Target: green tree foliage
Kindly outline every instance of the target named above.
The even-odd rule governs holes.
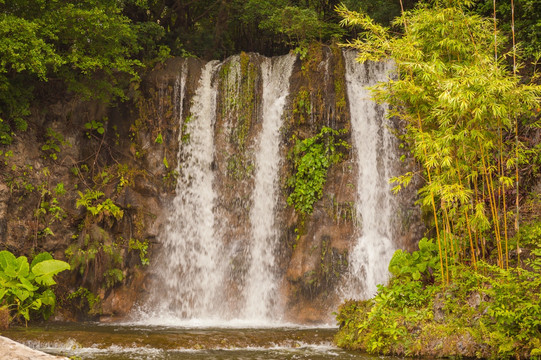
[[[539,58],[541,55],[541,0],[515,0],[514,5],[515,28],[516,36],[521,45],[525,59]],[[511,18],[512,14],[510,1],[496,1],[496,17],[499,25],[503,33],[508,35],[499,39],[500,42],[510,48],[511,44],[508,40],[511,36]],[[474,9],[478,13],[487,17],[493,17],[494,7],[494,2],[491,0],[481,0],[476,2]]]
[[[286,0],[173,0],[165,1],[159,0],[147,0],[144,7],[133,0],[123,11],[136,23],[148,24],[157,23],[166,30],[166,35],[160,45],[169,47],[172,55],[181,56],[192,54],[207,58],[223,58],[242,51],[251,51],[269,55],[287,52],[292,47],[302,45],[311,40],[328,41],[333,35],[345,33],[337,25],[339,20],[333,8],[341,2],[337,0],[321,1]]]
[[[50,286],[55,285],[54,276],[65,270],[69,270],[70,266],[66,262],[58,260],[54,260],[50,254],[46,252],[36,255],[30,264],[25,256],[16,257],[10,252],[5,250],[0,252],[0,307],[7,307],[14,318],[21,316],[27,321],[30,320],[32,314],[40,314],[46,319],[53,313],[56,302],[56,297]]]
[[[338,26],[339,16],[334,10],[340,0],[315,1],[311,0],[109,0],[50,0],[1,0],[0,5],[0,144],[9,144],[16,131],[25,130],[27,126],[25,119],[30,113],[30,105],[35,95],[48,96],[52,93],[61,94],[65,89],[90,97],[108,101],[112,98],[123,97],[129,81],[137,78],[139,70],[143,64],[152,65],[171,56],[198,56],[206,58],[223,58],[242,51],[251,51],[269,55],[282,54],[295,47],[301,55],[306,53],[308,43],[312,41],[330,42],[346,34],[346,30]],[[390,16],[400,11],[397,2],[388,0],[379,0],[378,4],[365,0],[346,0],[347,5],[367,10],[382,22],[388,23]],[[415,0],[405,0],[404,4],[407,8]]]
[[[360,26],[367,31],[348,45],[359,50],[359,61],[376,60],[393,58],[399,78],[377,86],[373,91],[377,100],[391,104],[391,115],[405,120],[407,129],[404,139],[423,169],[422,175],[426,182],[420,191],[420,203],[428,211],[432,212],[440,256],[440,269],[443,281],[449,282],[449,266],[456,262],[475,263],[479,258],[492,256],[502,268],[509,265],[507,217],[513,201],[511,194],[516,181],[515,166],[523,166],[534,161],[538,156],[530,151],[528,143],[515,142],[512,135],[518,120],[522,127],[537,126],[535,114],[541,92],[541,87],[525,83],[508,71],[503,63],[495,60],[493,25],[490,20],[467,12],[468,1],[454,2],[451,6],[442,0],[431,7],[422,5],[396,19],[395,24],[403,26],[404,34],[398,38],[364,14],[349,11],[344,7],[339,8],[344,24]],[[417,174],[410,173],[394,179],[398,190]]]
[[[381,25],[385,26],[389,26],[396,17],[400,16],[401,10],[400,1],[378,0],[346,0],[341,2],[346,8],[351,10],[365,13]],[[403,0],[402,3],[405,9],[411,9],[417,1],[415,0]]]
[[[241,19],[245,25],[257,25],[258,29],[276,36],[284,45],[296,47],[307,47],[309,42],[314,41],[324,41],[329,39],[334,36],[339,36],[344,33],[338,26],[337,22],[326,22],[324,19],[325,15],[324,11],[319,14],[316,7],[307,7],[297,6],[287,1],[268,1],[264,2],[253,0],[243,3]]]
[[[88,97],[108,99],[112,96],[124,96],[119,83],[122,79],[117,73],[126,73],[133,77],[137,77],[136,68],[142,64],[132,56],[142,50],[136,38],[142,33],[141,26],[135,27],[127,17],[122,14],[123,2],[89,0],[79,1],[41,0],[0,0],[0,142],[5,144],[11,142],[12,130],[25,127],[23,118],[30,113],[29,106],[34,88],[44,82],[49,82],[48,87],[60,83],[69,90],[81,93]]]

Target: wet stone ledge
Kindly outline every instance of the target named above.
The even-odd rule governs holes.
[[[0,336],[0,360],[58,360],[67,359],[69,358],[50,355],[36,350],[7,338]]]

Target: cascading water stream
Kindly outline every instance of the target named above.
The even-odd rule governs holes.
[[[153,296],[147,307],[144,324],[178,324],[212,326],[276,326],[283,320],[286,309],[280,295],[286,287],[277,267],[279,242],[283,229],[279,229],[277,206],[280,196],[279,178],[282,166],[281,133],[283,114],[289,94],[290,81],[296,56],[290,54],[272,59],[254,56],[247,63],[239,57],[233,57],[223,63],[215,61],[207,63],[202,70],[198,85],[190,102],[189,116],[183,115],[182,103],[186,103],[187,70],[185,65],[175,86],[174,111],[180,119],[178,182],[174,199],[163,236],[161,256],[158,260]],[[388,279],[388,263],[395,249],[393,229],[394,203],[388,182],[396,160],[396,142],[388,127],[393,126],[385,117],[386,109],[372,100],[368,87],[386,79],[393,66],[388,63],[357,64],[353,52],[345,52],[346,82],[350,108],[352,140],[357,171],[357,191],[355,205],[357,240],[349,250],[349,268],[338,291],[342,298],[369,298],[376,292],[376,286]],[[232,164],[253,164],[253,169],[230,168],[230,160],[242,158],[242,162]],[[234,142],[240,134],[240,126],[245,126],[242,151]],[[329,82],[330,61],[325,61],[325,83]],[[243,104],[246,94],[255,94],[253,104]],[[243,117],[246,106],[253,111],[254,119]],[[230,169],[246,171],[239,177],[231,176]],[[216,103],[218,98],[225,102],[219,108]],[[243,71],[254,71],[248,78]]]
[[[286,55],[272,59],[263,58],[261,62],[262,96],[261,126],[255,151],[255,168],[249,224],[239,224],[235,226],[249,226],[249,239],[243,266],[247,270],[243,277],[229,278],[239,264],[233,261],[237,239],[222,239],[222,227],[232,225],[214,217],[219,216],[215,205],[217,197],[213,163],[216,159],[214,142],[216,134],[231,133],[231,121],[224,122],[223,129],[215,129],[217,92],[220,79],[216,77],[220,64],[216,62],[209,62],[203,69],[197,90],[191,102],[189,118],[182,120],[182,106],[186,76],[184,71],[175,87],[180,95],[174,108],[180,115],[181,127],[177,189],[165,231],[159,269],[152,302],[153,311],[146,311],[146,323],[167,324],[233,324],[232,321],[239,320],[241,324],[256,324],[263,325],[279,321],[282,311],[276,298],[279,281],[276,275],[276,263],[274,255],[278,244],[279,232],[275,223],[275,210],[279,192],[278,177],[281,160],[280,152],[282,116],[289,90],[289,81],[296,55]],[[237,57],[229,61],[229,74],[223,79],[225,92],[236,94],[238,89],[234,82],[240,80]],[[227,292],[224,287],[233,280],[237,282],[239,293]],[[246,306],[239,308],[230,304],[241,302]]]
[[[252,241],[250,255],[250,265],[247,276],[247,282],[243,292],[246,299],[246,306],[243,317],[260,321],[278,320],[281,313],[277,299],[278,281],[276,277],[275,250],[279,236],[279,231],[275,223],[276,216],[275,211],[279,191],[278,180],[279,169],[281,161],[279,147],[281,141],[280,130],[282,123],[282,114],[289,91],[289,81],[296,57],[292,54],[272,59],[265,58],[261,65],[263,84],[263,111],[262,128],[259,138],[256,159],[255,186],[253,193],[253,206],[251,210],[251,229]]]
[[[213,124],[215,120],[217,87],[212,81],[212,77],[217,67],[217,62],[209,62],[202,70],[198,88],[194,96],[190,110],[191,118],[184,120],[183,130],[180,135],[179,166],[177,170],[179,174],[176,191],[163,240],[162,259],[160,259],[159,284],[154,290],[158,308],[150,317],[158,322],[165,318],[167,323],[173,319],[212,318],[221,316],[219,308],[224,262],[221,242],[215,237],[213,208],[215,195],[213,188],[213,179],[212,164],[214,156],[214,137]],[[182,85],[186,80],[184,74],[181,78]]]
[[[393,228],[392,223],[394,203],[389,182],[393,164],[396,160],[396,141],[388,129],[391,125],[386,116],[386,106],[376,104],[371,98],[369,87],[387,79],[393,67],[391,63],[385,62],[376,63],[368,62],[360,64],[355,61],[356,52],[344,52],[346,67],[346,81],[350,107],[353,146],[358,168],[356,213],[359,218],[360,227],[357,241],[349,255],[349,272],[343,298],[370,298],[377,292],[377,284],[384,284],[388,279],[388,264],[396,248],[393,242]]]

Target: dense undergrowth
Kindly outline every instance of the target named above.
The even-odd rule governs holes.
[[[446,286],[437,270],[439,260],[437,246],[433,240],[422,239],[419,244],[419,250],[412,253],[397,251],[390,263],[389,269],[393,276],[388,285],[378,287],[378,293],[373,299],[362,301],[348,301],[340,307],[337,317],[340,328],[335,340],[340,347],[376,353],[415,356],[450,356],[488,358],[540,358],[541,352],[541,260],[538,255],[541,250],[541,221],[522,228],[519,235],[512,239],[514,243],[520,238],[525,250],[531,257],[526,259],[524,267],[499,268],[484,261],[479,261],[477,271],[470,266],[457,263],[449,267],[454,280]]]

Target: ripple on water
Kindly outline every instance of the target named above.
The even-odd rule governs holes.
[[[275,328],[268,327],[264,328],[232,326],[226,328],[208,327],[180,327],[152,326],[137,324],[105,324],[86,323],[84,324],[49,324],[43,327],[17,328],[8,330],[4,335],[31,347],[52,354],[99,360],[131,360],[148,359],[165,360],[188,359],[283,359],[374,359],[374,357],[357,353],[347,352],[333,346],[332,341],[335,332],[334,328],[283,327]]]

